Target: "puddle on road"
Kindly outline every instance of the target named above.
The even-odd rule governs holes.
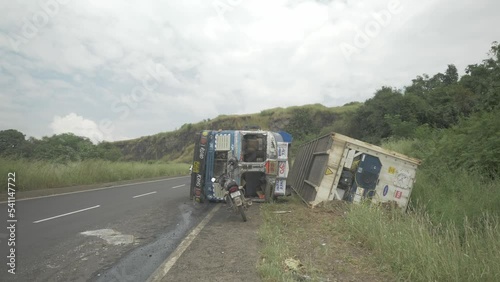
[[[82,235],[89,236],[95,236],[100,238],[104,240],[109,244],[116,245],[125,245],[132,244],[134,241],[134,236],[132,235],[125,235],[112,229],[102,229],[98,230],[81,232]]]

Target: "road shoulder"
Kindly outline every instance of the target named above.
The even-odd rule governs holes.
[[[248,221],[243,223],[241,216],[231,210],[227,210],[224,203],[221,207],[210,221],[177,261],[167,274],[161,281],[218,281],[222,282],[243,281],[260,281],[259,275],[256,268],[259,258],[259,254],[260,244],[258,234],[259,227],[262,221],[260,214],[260,204],[251,205],[247,211]]]

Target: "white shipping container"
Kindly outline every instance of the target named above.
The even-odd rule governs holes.
[[[357,203],[366,200],[376,203],[383,203],[392,202],[403,209],[407,207],[415,179],[416,171],[421,161],[392,151],[336,133],[332,133],[302,145],[298,153],[288,178],[292,187],[302,198],[308,204],[313,207],[324,201],[341,200]]]

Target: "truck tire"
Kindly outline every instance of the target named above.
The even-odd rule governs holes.
[[[273,186],[269,185],[266,185],[265,197],[265,201],[268,203],[273,203],[274,199],[273,198],[274,194],[273,196]]]

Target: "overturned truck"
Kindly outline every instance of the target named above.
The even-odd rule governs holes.
[[[258,201],[270,201],[275,198],[286,194],[286,180],[288,172],[288,148],[293,139],[287,132],[276,132],[257,130],[206,130],[196,134],[191,177],[190,197],[199,203],[207,200],[213,202],[222,202],[224,194],[221,186],[217,183],[212,183],[211,179],[224,173],[229,161],[233,159],[238,160],[235,168],[233,178],[245,191],[245,197]]]
[[[288,181],[294,191],[309,205],[313,207],[324,201],[341,200],[357,203],[366,200],[375,203],[383,203],[392,202],[402,209],[407,208],[415,179],[416,170],[421,161],[398,153],[336,133],[332,133],[306,143],[300,147],[289,174]]]

